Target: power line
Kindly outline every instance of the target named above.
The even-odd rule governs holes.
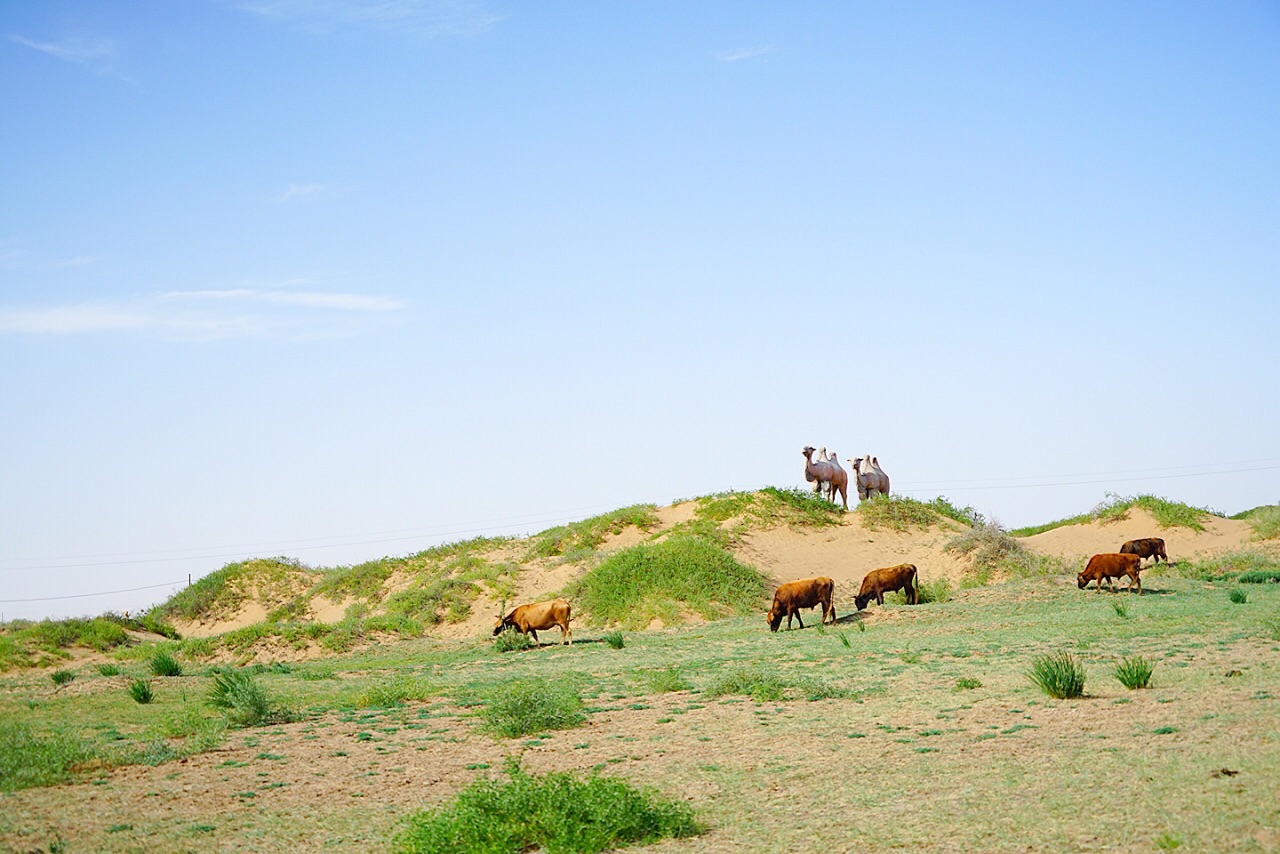
[[[77,594],[60,596],[17,599],[0,599],[0,603],[28,603],[83,598],[111,595],[119,593],[126,593],[172,586],[178,584],[186,583],[186,578],[178,581],[121,590],[110,591],[95,593]]]
[[[1280,465],[1250,468],[1169,475],[1161,475],[1131,478],[1108,478],[1103,480],[1066,481],[1053,483],[1009,484],[981,486],[951,486],[948,491],[968,491],[977,490],[1041,488],[1078,485],[1091,485],[1178,478],[1211,476],[1215,475],[1280,469]],[[927,487],[922,486],[912,490],[903,490],[914,492],[928,491]]]

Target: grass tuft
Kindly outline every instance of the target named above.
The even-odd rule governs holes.
[[[677,667],[667,667],[644,672],[641,677],[643,683],[651,693],[670,693],[690,690],[695,686],[686,679]]]
[[[1113,676],[1127,688],[1131,690],[1147,688],[1156,663],[1141,656],[1130,656],[1116,664],[1113,670]]]
[[[129,685],[128,692],[135,702],[142,704],[150,704],[154,698],[154,693],[148,681],[143,679],[136,679]]]
[[[541,849],[556,854],[587,854],[629,845],[649,843],[671,837],[686,838],[703,832],[688,804],[663,798],[654,791],[637,789],[625,781],[594,775],[584,778],[560,771],[537,776],[524,773],[516,759],[507,759],[506,779],[478,779],[460,793],[445,807],[416,813],[394,843],[396,851],[417,854],[451,854],[458,851],[491,852],[515,852]]]
[[[58,689],[68,684],[76,678],[76,674],[73,671],[65,669],[60,669],[50,674],[50,679]]]
[[[511,738],[552,730],[571,729],[585,722],[582,700],[576,685],[564,680],[549,683],[539,679],[519,679],[490,690],[480,714],[486,730],[500,736]]]
[[[1070,699],[1082,697],[1085,679],[1085,670],[1081,662],[1072,654],[1065,652],[1036,657],[1026,674],[1028,678],[1049,696],[1059,699]]]
[[[104,663],[98,665],[97,669],[100,675],[109,677],[118,675],[122,672],[118,665],[111,663]]]
[[[381,679],[361,692],[355,700],[358,708],[388,708],[402,705],[406,701],[420,701],[428,699],[437,692],[425,680],[408,674],[400,673]]]
[[[150,668],[153,674],[157,676],[168,677],[178,676],[182,675],[183,670],[179,662],[167,651],[162,650],[151,659]]]
[[[1235,604],[1243,604],[1247,603],[1248,593],[1242,588],[1237,587],[1232,589],[1227,593],[1230,601]]]
[[[604,633],[603,638],[604,642],[612,649],[622,649],[625,645],[625,641],[622,631],[614,630]]]

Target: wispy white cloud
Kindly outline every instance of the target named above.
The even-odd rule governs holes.
[[[10,40],[59,60],[85,66],[100,74],[112,76],[125,80],[129,79],[115,68],[118,55],[117,44],[113,40],[106,38],[86,39],[80,38],[67,38],[60,41],[39,41],[19,35],[11,35]]]
[[[327,33],[354,28],[419,35],[463,35],[483,31],[503,20],[504,16],[487,9],[482,0],[246,0],[240,7],[256,15],[294,25],[319,33]]]
[[[234,288],[217,290],[174,291],[117,301],[96,301],[53,307],[0,309],[0,335],[63,335],[153,332],[168,337],[200,340],[267,335],[296,338],[352,335],[363,330],[371,319],[393,316],[405,305],[393,297],[324,291]]]
[[[734,62],[767,56],[776,52],[776,47],[772,46],[765,46],[763,47],[752,47],[721,51],[715,54],[717,59],[724,62]]]
[[[282,204],[294,201],[314,198],[328,191],[330,188],[323,184],[297,184],[291,183],[286,190],[274,198],[277,204]]]

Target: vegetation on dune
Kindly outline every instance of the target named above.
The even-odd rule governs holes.
[[[1031,552],[995,522],[985,522],[973,527],[951,540],[944,546],[944,550],[968,557],[971,562],[965,584],[978,585],[986,584],[997,574],[1010,578],[1057,574],[1066,571],[1066,564],[1061,558],[1037,555]]]
[[[268,604],[284,603],[293,599],[300,590],[310,589],[318,572],[293,558],[277,557],[231,563],[195,582],[152,610],[151,614],[164,619],[193,621],[232,614],[246,599],[253,598]]]
[[[903,532],[916,528],[924,529],[948,519],[967,527],[984,523],[986,518],[971,507],[957,508],[947,498],[940,496],[927,503],[903,496],[874,496],[858,505],[857,512],[864,526],[872,530],[887,529]]]
[[[0,672],[22,668],[50,666],[70,658],[70,649],[77,647],[92,649],[101,652],[109,652],[128,645],[131,641],[128,631],[152,633],[174,638],[178,634],[169,626],[161,623],[151,614],[137,619],[109,613],[91,618],[74,618],[33,622],[21,620],[11,621],[0,628]]]
[[[672,537],[656,543],[644,543],[612,554],[566,589],[564,595],[575,602],[591,625],[618,624],[628,628],[644,628],[656,617],[669,625],[679,623],[684,613],[694,612],[707,619],[750,612],[760,608],[768,587],[768,579],[756,569],[744,565],[716,544],[699,537],[684,535]]]
[[[427,854],[463,851],[488,852],[517,852],[536,849],[559,854],[586,854],[673,837],[688,837],[703,832],[689,805],[662,797],[655,792],[637,789],[623,780],[594,775],[584,778],[560,771],[537,776],[524,773],[516,758],[508,758],[505,770],[508,779],[479,779],[462,791],[446,806],[414,814],[395,842],[396,850],[408,854]]]
[[[632,526],[644,531],[652,530],[659,522],[654,504],[641,504],[627,507],[566,525],[554,527],[531,537],[528,544],[529,559],[559,556],[569,559],[577,559],[594,552],[604,541],[607,536],[618,534]]]
[[[1233,520],[1249,522],[1254,530],[1253,540],[1261,540],[1280,539],[1280,505],[1263,505],[1228,517]]]
[[[1196,560],[1183,560],[1173,564],[1163,563],[1152,566],[1147,571],[1155,575],[1201,579],[1209,581],[1233,579],[1246,583],[1264,583],[1280,581],[1280,559],[1263,551],[1246,549],[1214,555]]]
[[[1061,527],[1089,523],[1095,521],[1105,524],[1113,523],[1128,518],[1130,511],[1136,507],[1150,513],[1161,528],[1184,527],[1202,533],[1205,529],[1202,521],[1209,516],[1220,515],[1206,508],[1201,508],[1147,494],[1135,496],[1124,496],[1108,493],[1107,498],[1088,513],[1075,516],[1040,525],[1015,529],[1009,533],[1015,537],[1028,537]]]

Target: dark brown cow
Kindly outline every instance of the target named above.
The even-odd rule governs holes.
[[[1097,589],[1099,593],[1104,579],[1113,593],[1116,589],[1112,579],[1127,576],[1130,580],[1127,589],[1132,593],[1136,589],[1137,594],[1141,594],[1141,585],[1139,573],[1141,559],[1135,554],[1105,553],[1092,556],[1085,569],[1078,576],[1078,589],[1085,589],[1090,581],[1097,582]]]
[[[1162,558],[1167,564],[1168,560],[1165,548],[1165,544],[1162,538],[1152,537],[1131,540],[1124,543],[1119,550],[1119,554],[1134,554],[1142,558],[1154,558],[1154,562],[1158,563]]]
[[[509,627],[531,636],[534,641],[538,640],[536,631],[559,626],[562,632],[562,644],[571,644],[571,630],[569,625],[571,610],[569,603],[562,599],[548,601],[518,606],[496,624],[493,633],[495,637]]]
[[[767,620],[772,632],[778,631],[783,616],[787,617],[787,627],[790,631],[793,615],[799,623],[800,629],[805,628],[798,609],[822,606],[822,615],[820,625],[826,622],[829,614],[832,625],[837,623],[833,605],[834,581],[826,576],[784,583],[778,587],[774,595],[772,606],[767,614]]]
[[[893,567],[878,569],[867,574],[855,599],[857,610],[862,611],[873,597],[879,606],[883,606],[885,593],[900,590],[904,593],[908,604],[918,604],[918,582],[916,566],[904,563]]]

